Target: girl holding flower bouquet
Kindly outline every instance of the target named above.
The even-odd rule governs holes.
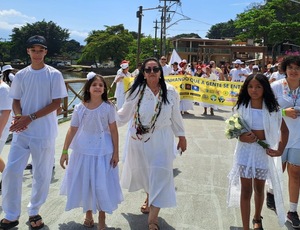
[[[228,206],[240,206],[243,228],[245,230],[249,230],[250,214],[250,199],[254,190],[254,195],[255,209],[254,216],[252,221],[254,229],[262,229],[262,221],[261,212],[264,200],[264,192],[265,182],[267,178],[272,181],[277,208],[277,212],[280,226],[285,223],[285,217],[280,182],[282,171],[281,169],[277,169],[272,158],[281,156],[287,142],[288,136],[288,130],[286,125],[282,118],[281,111],[273,93],[267,78],[262,74],[252,74],[247,77],[240,91],[237,102],[234,108],[235,114],[234,116],[238,118],[243,129],[239,136],[235,151],[234,163],[229,176],[229,181]]]

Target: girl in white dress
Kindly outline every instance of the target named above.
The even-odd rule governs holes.
[[[71,122],[71,126],[68,131],[66,137],[60,161],[62,168],[68,165],[61,187],[61,194],[67,195],[66,211],[79,207],[81,207],[86,214],[83,226],[92,228],[94,225],[93,215],[99,210],[98,222],[98,229],[105,229],[105,213],[111,213],[116,209],[123,199],[123,197],[119,182],[119,174],[117,165],[119,160],[118,137],[118,132],[115,119],[116,110],[113,104],[108,101],[107,94],[107,86],[102,76],[91,72],[87,76],[87,81],[84,87],[83,98],[83,102],[75,106]],[[69,161],[68,152],[69,146],[73,150]]]
[[[235,108],[237,113],[248,127],[248,130],[241,134],[238,139],[235,151],[234,163],[229,176],[229,190],[227,202],[229,206],[240,206],[242,221],[244,230],[249,230],[251,199],[252,194],[254,192],[255,210],[252,222],[253,224],[253,229],[262,230],[262,219],[261,214],[264,201],[264,189],[266,179],[270,179],[273,186],[279,223],[282,226],[285,222],[285,217],[282,196],[282,190],[280,183],[282,172],[281,168],[276,168],[273,158],[282,155],[288,139],[288,129],[281,115],[281,111],[268,81],[267,77],[262,74],[250,74],[241,88]],[[270,146],[265,149],[256,142],[261,139]]]

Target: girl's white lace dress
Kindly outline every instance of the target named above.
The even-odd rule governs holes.
[[[75,106],[71,122],[71,126],[78,127],[77,133],[74,137],[70,147],[73,150],[70,156],[69,161],[61,187],[61,194],[67,195],[67,199],[66,210],[82,207],[84,212],[91,210],[95,213],[100,210],[110,214],[115,210],[122,201],[123,197],[119,182],[119,173],[118,166],[114,168],[109,164],[112,157],[113,149],[112,140],[108,124],[114,122],[116,113],[115,108],[112,104],[103,102],[98,108],[92,110],[87,108],[81,103]]]

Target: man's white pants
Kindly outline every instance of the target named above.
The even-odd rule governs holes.
[[[46,200],[49,190],[52,174],[52,169],[54,162],[55,144],[55,140],[33,138],[20,134],[14,134],[7,162],[2,178],[2,207],[5,214],[5,219],[12,221],[19,218],[21,211],[21,203],[22,187],[23,173],[28,161],[30,154],[32,155],[33,174],[31,198],[27,207],[29,216],[33,216],[39,214],[39,210],[41,206]]]

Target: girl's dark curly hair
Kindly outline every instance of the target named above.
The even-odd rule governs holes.
[[[279,111],[279,105],[272,90],[269,82],[267,77],[265,75],[258,73],[260,74],[252,74],[247,77],[245,81],[240,90],[236,104],[237,109],[242,105],[248,106],[251,99],[248,93],[248,86],[251,80],[255,79],[256,80],[262,85],[263,89],[263,101],[264,101],[269,112]]]
[[[300,56],[296,56],[290,55],[285,57],[284,57],[283,61],[281,63],[281,67],[284,72],[286,72],[287,66],[291,65],[292,64],[296,64],[294,65],[300,66]]]
[[[89,90],[92,84],[96,79],[100,79],[103,82],[104,86],[104,91],[101,97],[104,102],[108,102],[107,85],[104,78],[99,74],[96,74],[95,76],[86,82],[83,88],[82,97],[84,102],[88,102],[91,98],[91,96]]]
[[[159,83],[162,90],[162,100],[164,104],[169,103],[169,102],[167,98],[167,88],[164,77],[162,67],[157,59],[153,57],[151,57],[144,60],[138,75],[135,79],[133,84],[128,90],[130,95],[137,89],[135,88],[139,88],[138,92],[143,88],[146,86],[146,79],[144,79],[144,72],[146,64],[150,61],[155,61],[160,70],[160,76]]]

